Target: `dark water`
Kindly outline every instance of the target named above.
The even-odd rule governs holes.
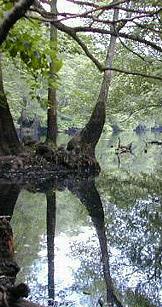
[[[140,136],[127,132],[120,134],[121,144],[127,144],[133,141],[132,154],[126,153],[119,157],[115,153],[115,148],[118,143],[118,136],[104,135],[97,148],[97,154],[102,170],[100,176],[94,179],[82,180],[69,178],[63,184],[43,192],[31,186],[21,188],[16,185],[9,186],[5,185],[0,186],[1,200],[1,211],[8,215],[12,214],[11,224],[13,229],[15,244],[15,258],[21,269],[17,277],[17,282],[27,282],[31,290],[30,299],[37,302],[57,306],[83,306],[87,307],[108,306],[126,306],[131,307],[162,306],[162,192],[162,146],[149,145],[146,154],[145,149],[146,141],[162,139],[162,135],[147,134]]]

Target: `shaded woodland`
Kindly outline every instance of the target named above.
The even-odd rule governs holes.
[[[0,29],[0,42],[2,46],[2,52],[7,52],[11,57],[20,55],[20,59],[32,72],[36,79],[39,72],[42,72],[42,76],[47,78],[48,84],[47,123],[47,132],[46,143],[41,145],[36,148],[36,155],[39,154],[52,163],[56,165],[63,165],[73,170],[80,169],[84,170],[89,169],[99,170],[99,166],[95,156],[95,149],[104,127],[106,116],[106,109],[109,105],[108,96],[113,71],[123,74],[136,76],[156,80],[158,83],[162,78],[158,71],[152,74],[121,69],[113,65],[115,55],[117,54],[119,43],[142,61],[147,66],[149,62],[147,58],[149,53],[152,58],[151,61],[160,62],[161,44],[161,8],[159,0],[155,4],[150,1],[144,4],[139,1],[112,1],[107,4],[94,2],[84,3],[84,1],[71,1],[74,5],[78,6],[78,12],[73,14],[66,12],[59,12],[57,8],[57,1],[53,0],[50,4],[50,12],[42,5],[41,1],[19,1],[12,9],[12,3],[10,13],[2,19]],[[58,46],[59,42],[58,35],[59,31],[68,35],[71,39],[77,43],[86,55],[95,65],[102,74],[102,79],[100,88],[96,102],[88,121],[78,134],[69,141],[66,147],[57,149],[57,90],[55,84],[57,80],[57,73],[61,66],[58,57]],[[12,27],[14,31],[21,18],[22,26],[28,22],[22,18],[27,15],[29,19],[38,21],[37,31],[43,27],[43,23],[50,23],[50,33],[49,42],[50,46],[48,58],[44,60],[44,54],[40,52],[47,52],[46,50],[40,51],[32,49],[32,42],[25,41],[21,43],[21,52],[15,41],[14,52],[12,44]],[[17,137],[7,99],[4,89],[2,73],[0,82],[1,92],[1,132],[2,130],[0,146],[1,150],[1,155],[17,155],[24,150],[22,145]],[[84,40],[86,36],[79,35],[83,33],[101,34],[109,40],[103,42],[104,59],[100,61],[100,57],[94,54],[90,49],[89,45]],[[81,21],[79,26],[70,26],[65,23],[77,18]],[[2,0],[2,12],[6,9]],[[21,30],[21,24],[17,33]],[[127,28],[130,29],[128,33]],[[23,43],[25,48],[22,47]]]

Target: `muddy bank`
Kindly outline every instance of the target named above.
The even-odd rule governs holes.
[[[25,150],[17,156],[0,156],[0,180],[6,180],[17,183],[22,184],[33,182],[41,183],[49,179],[65,177],[72,174],[76,175],[76,174],[84,176],[95,175],[99,174],[101,168],[95,158],[93,160],[86,156],[80,156],[76,154],[70,153],[62,147],[57,148],[55,150],[44,144],[40,144],[33,149],[35,150]]]

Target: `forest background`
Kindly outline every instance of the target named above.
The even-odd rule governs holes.
[[[57,92],[57,114],[59,131],[71,126],[83,127],[87,121],[94,107],[103,76],[76,41],[62,31],[58,31],[52,43],[50,39],[51,28],[44,18],[44,23],[31,12],[26,17],[18,21],[11,31],[2,47],[2,66],[5,92],[16,127],[22,110],[25,106],[29,118],[36,114],[40,119],[42,126],[47,126],[48,91],[49,83]],[[161,80],[137,75],[141,73],[145,75],[162,76],[162,64],[159,50],[143,45],[139,42],[124,39],[118,36],[117,43],[113,65],[118,71],[114,72],[109,93],[109,101],[106,109],[107,117],[105,129],[111,131],[111,127],[130,128],[134,127],[140,122],[145,123],[149,126],[162,123],[162,119],[160,110],[162,102],[162,91]],[[136,35],[160,45],[161,35],[161,12],[160,1],[117,1],[117,5],[125,6],[125,12],[120,15],[119,21],[127,20],[125,33]],[[101,33],[84,33],[79,34],[87,47],[100,62],[104,61],[109,38]],[[74,26],[82,24],[87,25],[87,21],[83,15],[83,10],[88,2],[80,1],[67,1],[78,7],[71,22],[69,13],[61,17],[65,23]],[[14,4],[10,1],[1,1],[1,8],[0,13],[2,21],[6,11],[11,10]],[[90,1],[88,8],[95,5],[102,6],[110,5],[112,1]],[[49,68],[53,60],[55,78],[49,79]],[[107,14],[106,18],[112,18],[112,12],[102,10],[102,14]],[[94,16],[99,17],[100,11],[96,11]],[[121,70],[138,74],[121,73]],[[149,16],[148,11],[157,13]],[[123,15],[126,11],[130,12],[128,16]],[[56,1],[52,2],[56,10]],[[97,19],[96,26],[100,23]],[[140,11],[144,15],[140,17]],[[132,14],[136,14],[136,19]]]

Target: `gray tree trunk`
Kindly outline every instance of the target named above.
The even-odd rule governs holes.
[[[67,146],[67,150],[79,156],[79,161],[82,160],[84,164],[85,159],[89,158],[91,164],[96,164],[97,162],[95,156],[95,147],[98,142],[102,132],[105,123],[106,113],[106,104],[107,102],[109,89],[112,77],[112,71],[107,69],[104,73],[100,91],[95,107],[88,122],[78,135],[73,137],[69,142]],[[109,46],[108,46],[105,64],[106,67],[111,67],[113,60],[115,52],[116,43],[117,37],[111,35]],[[119,10],[114,10],[113,20],[117,20],[119,12]]]

